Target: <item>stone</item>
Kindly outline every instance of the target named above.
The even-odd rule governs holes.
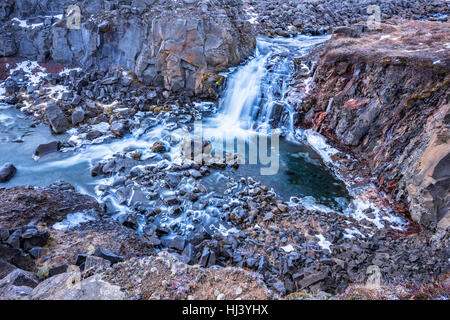
[[[34,264],[31,257],[18,248],[13,248],[8,245],[0,244],[0,258],[9,263],[19,268],[24,270],[29,271],[33,270]]]
[[[28,251],[31,256],[35,259],[39,259],[40,258],[48,253],[48,249],[40,247],[37,247],[33,248]]]
[[[177,173],[169,172],[168,174],[167,172],[165,179],[169,185],[171,189],[176,189],[176,188],[179,184],[181,181],[182,177],[181,175]]]
[[[0,167],[0,183],[9,181],[16,173],[17,171],[16,167],[11,163],[6,163]]]
[[[205,247],[200,258],[199,264],[203,267],[209,267],[216,264],[216,256],[215,251],[207,247]]]
[[[102,248],[97,248],[94,253],[93,255],[99,257],[100,257],[111,262],[113,264],[124,261],[123,260],[123,257],[121,256],[116,255],[110,251],[106,249]]]
[[[87,270],[92,270],[95,272],[102,271],[107,269],[111,266],[111,262],[105,259],[99,257],[88,255],[90,256],[87,256],[85,261],[84,270],[89,271]]]
[[[195,257],[195,250],[194,246],[190,243],[188,243],[185,247],[182,253],[182,260],[187,264],[189,264],[194,263]]]
[[[301,280],[298,283],[298,284],[301,289],[306,288],[318,282],[322,281],[327,277],[327,273],[325,272],[316,272],[307,275]]]
[[[33,288],[37,286],[39,284],[38,283],[34,276],[31,272],[27,272],[23,270],[19,269],[16,269],[13,271],[4,278],[2,280],[0,284],[0,287],[6,283],[16,286],[25,286]]]
[[[0,35],[0,57],[6,57],[15,55],[17,52],[17,47],[14,38],[12,34],[7,34],[2,32]]]
[[[16,230],[10,235],[6,242],[8,244],[13,248],[20,248],[21,246],[21,237],[22,233],[20,230]]]
[[[341,27],[338,27],[333,30],[333,35],[336,36],[347,37],[351,37],[356,38],[361,36],[361,32],[359,29],[355,28],[348,27],[344,26],[339,26]]]
[[[83,108],[78,106],[72,114],[71,119],[72,125],[76,125],[84,121],[85,117],[85,112]]]
[[[158,153],[162,153],[167,151],[166,147],[165,146],[162,142],[156,142],[153,144],[152,151],[153,152]]]
[[[52,277],[56,275],[62,274],[67,272],[68,268],[68,266],[66,265],[58,265],[60,266],[53,267],[49,269],[48,273],[49,277]]]
[[[185,245],[185,238],[180,236],[173,236],[173,237],[161,239],[162,245],[167,247],[181,251],[184,249]]]
[[[9,263],[3,259],[0,258],[0,279],[4,279],[3,278],[14,270],[17,269],[15,266]]]
[[[31,292],[30,297],[33,300],[56,300],[61,299],[65,292],[74,287],[78,285],[81,281],[81,273],[77,271],[75,271],[68,273],[62,273],[51,277],[43,281],[36,286]]]
[[[194,169],[191,169],[190,168],[189,173],[194,179],[198,179],[202,177],[202,175],[200,171]]]
[[[120,287],[101,280],[100,276],[94,275],[84,280],[68,289],[61,292],[58,297],[54,297],[50,296],[48,300],[116,300],[124,300],[126,295],[122,292]]]
[[[0,242],[4,242],[9,238],[10,234],[9,230],[5,228],[0,228]]]
[[[123,122],[125,121],[116,121],[111,124],[110,131],[117,137],[122,137],[129,133],[128,128],[128,126]]]
[[[34,155],[40,157],[59,151],[61,144],[62,143],[58,141],[54,141],[49,143],[39,145],[35,151]]]
[[[282,282],[278,281],[276,281],[276,282],[272,284],[273,288],[277,291],[282,295],[285,295],[286,293],[286,289]]]
[[[87,254],[78,254],[76,258],[75,266],[76,264],[76,266],[80,266],[85,263],[86,260],[89,255]]]
[[[53,103],[49,103],[46,107],[45,113],[48,120],[50,124],[51,128],[54,133],[59,134],[65,133],[68,129],[69,128],[69,124],[64,114],[60,108],[55,104]]]
[[[37,231],[36,233],[27,236],[25,232],[22,236],[23,240],[23,248],[26,250],[30,249],[34,247],[41,247],[46,245],[48,240],[50,236],[49,232],[45,230],[40,230],[42,231]]]
[[[0,280],[0,297],[4,300],[27,300],[33,289],[33,288],[37,286],[37,281],[34,277],[32,273],[23,270],[17,269],[8,274],[7,276]]]

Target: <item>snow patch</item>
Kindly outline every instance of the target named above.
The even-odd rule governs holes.
[[[17,64],[16,68],[10,70],[10,74],[12,74],[17,71],[23,71],[26,75],[30,82],[34,85],[36,85],[42,81],[42,78],[46,76],[47,74],[41,66],[35,61],[24,61]]]
[[[283,247],[280,248],[282,249],[287,253],[289,253],[295,250],[293,246],[290,244],[287,245]]]
[[[325,237],[321,234],[315,236],[319,239],[318,245],[323,249],[327,250],[331,252],[330,245],[331,247],[332,243],[325,239]]]
[[[17,18],[13,18],[12,21],[17,22],[21,28],[28,28],[35,29],[36,27],[40,27],[44,25],[44,23],[43,22],[34,24],[27,24],[29,23],[25,20],[22,20]]]
[[[344,234],[344,239],[351,239],[355,237],[355,235],[358,235],[362,237],[362,238],[366,238],[365,237],[358,229],[354,228],[351,229],[347,228],[346,227]]]
[[[75,71],[80,72],[83,70],[80,68],[64,68],[59,74],[59,76],[62,76],[69,75],[71,71]]]
[[[109,124],[105,122],[102,122],[92,126],[92,130],[96,130],[101,132],[104,133],[109,131],[110,126]]]

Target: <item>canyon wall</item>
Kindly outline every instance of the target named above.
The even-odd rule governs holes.
[[[217,73],[230,66],[239,64],[255,51],[255,39],[250,24],[246,21],[240,0],[191,1],[155,0],[123,0],[97,1],[6,1],[0,9],[0,18],[11,20],[1,25],[2,31],[0,38],[0,56],[18,56],[41,62],[50,61],[65,65],[79,65],[87,69],[100,69],[105,70],[112,66],[119,66],[132,70],[140,81],[147,85],[163,87],[172,92],[182,92],[188,94],[209,93],[211,86],[221,80]],[[61,16],[72,2],[81,8],[80,28],[67,28],[67,16]]]
[[[318,61],[310,91],[303,103],[296,106],[299,112],[298,125],[305,127],[312,127],[333,139],[342,148],[355,153],[357,157],[368,164],[380,185],[394,196],[396,200],[407,205],[412,218],[426,228],[447,227],[449,223],[450,157],[450,109],[449,101],[450,59],[449,51],[450,23],[415,22],[393,21],[382,25],[382,31],[364,32],[364,26],[352,28],[338,28]]]

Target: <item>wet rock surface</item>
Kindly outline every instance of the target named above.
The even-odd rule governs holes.
[[[15,174],[17,171],[16,167],[11,163],[7,163],[1,166],[0,167],[0,183],[2,182],[6,182],[12,178]]]

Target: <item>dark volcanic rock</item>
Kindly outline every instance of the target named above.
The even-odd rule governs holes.
[[[87,210],[91,210],[93,215],[101,213],[97,201],[89,196],[77,193],[71,185],[64,183],[55,183],[45,188],[25,187],[16,187],[8,189],[0,189],[0,200],[1,205],[0,223],[2,226],[11,228],[25,225],[32,221],[51,225],[64,219],[67,214]]]
[[[9,263],[3,259],[0,258],[0,279],[4,278],[7,275],[11,272],[17,268],[13,265]]]
[[[123,261],[123,257],[117,255],[106,249],[102,248],[97,248],[94,253],[94,257],[95,256],[102,258],[111,262],[112,264],[117,263]]]
[[[348,31],[334,34],[319,62],[314,76],[315,82],[309,94],[298,107],[299,115],[298,124],[307,127],[312,127],[335,140],[340,146],[352,150],[369,167],[383,189],[404,206],[399,208],[403,213],[409,210],[412,218],[426,228],[434,229],[439,225],[444,229],[450,225],[450,217],[448,213],[450,198],[448,193],[450,165],[450,130],[445,116],[450,112],[448,101],[449,94],[448,77],[450,70],[450,60],[448,52],[440,50],[449,35],[449,23],[413,22],[394,21],[389,24],[384,24],[379,32],[366,33],[362,38],[348,38],[353,35]],[[418,29],[422,30],[421,36],[416,33]],[[408,50],[412,45],[418,50]]]
[[[35,156],[41,157],[51,153],[58,152],[60,148],[61,144],[59,141],[55,141],[48,143],[39,145],[35,151]]]
[[[129,130],[128,126],[123,122],[125,121],[116,121],[111,124],[110,130],[114,135],[118,137],[122,137],[126,135],[129,131]]]
[[[10,180],[15,174],[17,170],[14,165],[10,163],[7,163],[2,166],[0,166],[0,182],[6,182]]]
[[[69,123],[66,118],[63,112],[62,111],[56,104],[51,103],[46,105],[46,116],[54,133],[59,134],[65,133],[68,129],[69,127]]]
[[[71,119],[72,125],[76,125],[84,121],[85,117],[85,112],[83,108],[79,107],[77,107],[75,111],[72,114]]]
[[[188,95],[199,94],[215,96],[216,83],[221,77],[217,74],[230,66],[237,65],[253,53],[255,46],[255,38],[250,23],[246,21],[241,1],[233,0],[217,0],[213,3],[208,1],[199,6],[197,2],[156,0],[150,1],[112,0],[114,1],[82,1],[81,5],[82,17],[79,29],[67,29],[68,17],[49,19],[47,24],[42,17],[35,20],[43,23],[32,28],[20,28],[17,22],[12,22],[7,25],[12,34],[2,32],[0,39],[0,56],[16,55],[33,60],[43,61],[47,59],[60,64],[69,65],[79,64],[87,69],[92,68],[106,71],[112,64],[130,69],[140,81],[147,85],[162,87],[171,92],[183,92]],[[55,5],[39,5],[37,1],[20,1],[21,9],[15,11],[16,15],[30,18],[37,14],[46,16],[64,12],[73,1],[50,1]],[[132,80],[113,76],[103,79],[100,84],[107,86],[120,84],[126,87]],[[90,90],[89,96],[94,97],[94,91]],[[141,8],[137,10],[132,5]]]

